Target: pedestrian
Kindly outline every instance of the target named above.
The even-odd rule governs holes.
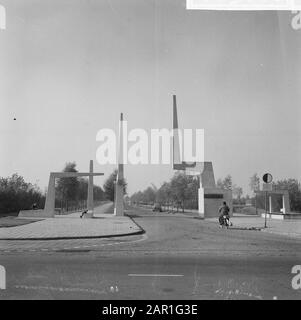
[[[80,218],[83,218],[84,215],[87,214],[88,210],[84,210],[80,216]]]

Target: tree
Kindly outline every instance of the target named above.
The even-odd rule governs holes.
[[[250,180],[249,184],[250,188],[256,196],[252,199],[254,199],[254,203],[253,204],[255,205],[256,215],[257,213],[257,208],[258,206],[262,206],[266,205],[264,203],[262,204],[263,201],[262,196],[259,196],[259,200],[256,193],[256,191],[260,191],[260,179],[257,174],[258,173],[254,173],[253,176],[250,177]]]
[[[171,180],[171,183],[172,197],[177,207],[177,212],[180,205],[182,207],[182,211],[184,212],[185,202],[187,195],[186,191],[188,186],[189,181],[188,180],[186,175],[182,173],[176,173]]]
[[[94,185],[93,190],[93,196],[94,200],[99,201],[104,200],[105,197],[103,189],[99,186]]]
[[[143,192],[144,194],[144,201],[150,204],[153,204],[155,202],[156,198],[156,192],[154,188],[150,187],[149,187]]]
[[[17,212],[21,210],[27,209],[31,209],[34,202],[38,208],[44,208],[45,198],[41,191],[37,185],[25,182],[24,178],[16,173],[10,177],[4,178],[0,178],[0,213],[4,213]]]
[[[198,195],[199,181],[199,177],[189,176],[187,176],[188,184],[187,182],[187,187],[185,193],[185,207],[187,207],[191,209],[197,209],[198,207]]]
[[[88,180],[85,178],[79,178],[78,181],[78,199],[81,200],[87,200],[88,184]]]
[[[228,174],[224,179],[223,184],[225,189],[230,190],[232,190],[232,179],[231,175]]]
[[[256,172],[255,174],[252,174],[254,175],[250,177],[250,180],[249,185],[251,190],[255,193],[255,192],[260,190],[260,179],[257,174]]]
[[[118,171],[116,170],[115,169],[113,173],[111,173],[111,174],[105,182],[103,187],[106,198],[111,201],[114,201],[115,195],[115,186],[117,178]],[[122,182],[124,193],[125,194],[126,194],[126,190],[127,184],[125,178]]]
[[[219,188],[223,188],[223,180],[220,178],[219,178],[216,183],[217,187]]]
[[[224,189],[231,190],[232,190],[232,178],[230,174],[228,174],[223,180],[219,178],[217,181],[217,187]]]
[[[58,198],[63,201],[73,200],[77,200],[78,196],[79,185],[79,181],[77,177],[72,177],[68,178],[61,178],[57,180],[56,187]],[[76,163],[74,162],[67,162],[62,172],[78,172],[76,169]]]
[[[242,196],[243,192],[243,191],[242,187],[240,187],[236,185],[233,186],[233,191],[234,197],[235,195],[237,199],[240,200]]]
[[[156,201],[162,205],[168,206],[168,208],[172,201],[172,194],[171,187],[170,183],[166,182],[164,182],[160,187],[157,192],[156,195]]]
[[[131,196],[131,202],[132,202],[138,205],[142,202],[143,197],[143,193],[140,191],[139,191],[135,193]]]
[[[178,172],[172,178],[169,182],[164,182],[158,190],[152,183],[152,187],[149,187],[142,192],[141,191],[134,193],[131,197],[131,201],[137,204],[141,203],[146,204],[152,204],[156,201],[162,205],[169,207],[171,205],[175,205],[178,211],[180,206],[184,212],[184,210],[187,203],[190,208],[197,206],[198,187],[199,185],[198,179],[194,179],[194,177]]]

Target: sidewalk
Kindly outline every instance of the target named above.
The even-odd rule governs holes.
[[[230,219],[233,224],[232,229],[238,228],[247,229],[256,229],[265,232],[277,234],[291,237],[296,238],[301,238],[301,220],[283,220],[267,219],[267,228],[264,228],[265,219],[261,217],[257,216],[252,216],[236,214]],[[209,219],[216,222],[217,218],[213,219]]]
[[[57,216],[54,218],[49,218],[21,226],[6,228],[0,228],[0,240],[48,240],[69,239],[92,238],[97,238],[118,236],[140,234],[144,231],[132,221],[130,218],[125,216],[117,217],[111,214],[95,213],[93,219],[79,219],[80,213],[73,213],[73,214],[62,216]]]

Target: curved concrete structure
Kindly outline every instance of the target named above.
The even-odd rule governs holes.
[[[181,151],[184,147],[180,145],[178,121],[176,96],[173,95],[173,163],[173,169],[185,171],[189,175],[195,175],[199,176],[200,184],[198,192],[198,213],[206,218],[211,217],[216,217],[219,215],[218,210],[224,200],[225,200],[233,213],[232,196],[232,191],[216,187],[216,186],[212,162],[201,162],[187,163],[181,160]]]

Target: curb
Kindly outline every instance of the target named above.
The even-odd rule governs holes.
[[[54,240],[66,240],[85,239],[93,239],[108,238],[119,237],[135,235],[140,235],[145,233],[144,229],[130,233],[116,234],[105,235],[95,236],[80,236],[60,237],[54,237],[34,238],[0,238],[0,241],[22,241],[26,240],[27,241],[31,240],[35,241],[39,240],[37,241],[46,240],[44,241]]]
[[[141,232],[140,230],[141,233],[139,234],[143,234],[147,232],[134,220],[134,218],[126,214],[124,215],[131,219],[133,223],[135,223],[138,228],[140,228]]]
[[[0,241],[32,241],[39,241],[46,240],[44,241],[57,240],[66,240],[87,239],[98,239],[105,238],[122,237],[136,235],[141,235],[147,232],[134,220],[129,216],[125,215],[126,217],[130,218],[133,222],[140,230],[132,232],[123,233],[119,234],[99,235],[100,236],[80,236],[60,237],[46,237],[40,238],[42,237],[30,238],[0,238]]]
[[[86,239],[95,239],[106,238],[121,237],[135,235],[140,235],[145,233],[144,229],[130,233],[116,234],[107,235],[93,236],[80,236],[60,237],[54,237],[34,238],[0,238],[0,241],[24,241],[24,240],[28,241],[32,240],[35,241],[39,241],[46,240],[44,241],[55,240],[67,240]]]
[[[300,233],[296,233],[292,232],[292,233],[283,232],[275,230],[268,230],[263,228],[262,231],[268,233],[275,235],[289,237],[287,238],[295,239],[299,239],[300,241],[301,235]]]

